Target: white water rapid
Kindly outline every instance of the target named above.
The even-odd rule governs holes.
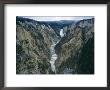
[[[56,73],[55,65],[55,61],[57,58],[57,54],[55,53],[55,49],[54,48],[56,44],[52,44],[54,45],[51,45],[50,51],[51,49],[51,54],[52,54],[50,62],[52,71]]]
[[[55,42],[51,45],[50,49],[51,53],[51,56],[52,54],[50,62],[52,71],[55,73],[56,73],[55,62],[55,61],[57,58],[57,54],[55,52],[54,46],[55,47],[57,43],[59,43],[60,40],[58,40],[56,44]],[[63,37],[64,36],[63,29],[61,29],[60,32],[60,36]]]

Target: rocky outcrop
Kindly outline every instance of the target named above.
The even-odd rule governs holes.
[[[58,57],[55,63],[56,69],[56,73],[61,74],[93,74],[94,72],[94,19],[85,19],[80,21],[75,24],[73,24],[63,28],[64,32],[64,37],[62,37],[61,41],[57,44],[55,48],[56,50],[56,52]]]
[[[47,26],[36,21],[20,17],[16,17],[16,73],[19,74],[47,74],[51,72],[50,65],[50,63],[49,62],[51,57],[50,48],[53,42],[57,42],[58,37],[55,32],[49,25]]]

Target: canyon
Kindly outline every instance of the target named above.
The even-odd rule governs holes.
[[[41,21],[36,21],[31,19],[20,17],[16,17],[16,73],[19,74],[94,74],[94,18],[89,19],[85,19],[77,21],[69,21],[67,20],[47,22]]]

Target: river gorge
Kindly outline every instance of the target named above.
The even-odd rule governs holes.
[[[51,56],[50,65],[51,63],[51,68],[54,73],[56,73],[55,62],[57,58],[57,54],[55,52],[55,47],[60,41],[59,39],[57,42],[53,42],[53,43],[50,48]],[[63,29],[60,29],[60,36],[63,37],[64,36]],[[60,37],[60,39],[61,39],[61,38]]]
[[[71,20],[49,21],[39,21],[31,19],[20,17],[16,17],[16,74],[94,74],[94,18],[78,20],[79,21]]]

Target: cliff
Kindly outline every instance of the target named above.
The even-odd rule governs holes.
[[[51,71],[50,67],[50,63],[49,63],[51,55],[50,51],[50,47],[52,44],[52,43],[57,41],[58,37],[53,29],[49,26],[45,26],[44,24],[40,24],[39,22],[33,20],[27,19],[20,17],[16,17],[16,73],[19,74],[47,74]]]
[[[56,72],[59,74],[93,74],[94,72],[94,19],[84,19],[86,20],[82,20],[76,23],[77,24],[72,24],[68,26],[64,27],[63,26],[64,33],[64,37],[62,37],[61,41],[57,44],[55,48],[56,52],[56,53],[58,56],[58,57],[55,63],[56,68]]]

